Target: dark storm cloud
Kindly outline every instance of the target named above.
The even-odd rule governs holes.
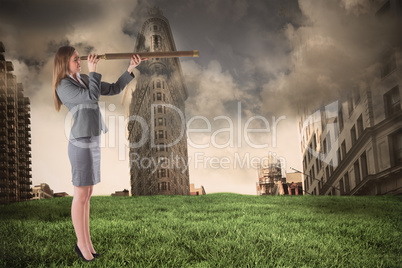
[[[156,5],[159,5],[169,20],[178,49],[200,49],[201,57],[195,61],[201,68],[200,72],[206,74],[211,66],[220,71],[223,75],[212,79],[225,79],[229,76],[232,83],[222,84],[220,88],[214,87],[217,83],[199,80],[202,75],[189,72],[184,68],[187,86],[190,90],[189,95],[188,106],[192,107],[192,111],[203,112],[203,115],[214,117],[216,111],[215,107],[225,107],[218,110],[232,116],[237,110],[237,102],[242,101],[243,108],[259,114],[260,110],[258,97],[265,83],[274,78],[276,73],[282,71],[286,72],[288,68],[287,59],[291,50],[290,45],[284,34],[284,28],[289,22],[296,26],[301,25],[304,19],[296,1],[260,1],[226,0],[224,1],[177,1],[173,4],[165,1],[155,1]],[[207,98],[217,91],[226,91],[218,93],[226,98],[205,101],[200,101],[200,93]],[[186,65],[187,59],[181,61]],[[214,106],[207,105],[214,102]],[[205,85],[211,85],[208,89]]]
[[[117,2],[123,5],[126,11],[122,12],[121,6],[116,6],[116,1],[80,1],[76,0],[66,1],[41,0],[37,1],[10,1],[0,0],[0,40],[4,43],[6,50],[6,58],[13,61],[17,71],[24,70],[23,76],[19,78],[24,84],[30,84],[26,89],[26,94],[31,97],[38,93],[43,85],[51,81],[51,68],[50,64],[59,46],[69,45],[74,46],[82,55],[95,51],[100,53],[114,42],[119,42],[124,35],[121,30],[120,21],[136,8],[136,1],[121,1]],[[107,29],[108,24],[115,28]]]
[[[381,59],[381,54],[395,42],[395,38],[400,38],[398,26],[394,21],[375,16],[375,12],[381,5],[381,1],[358,0],[320,1],[300,0],[299,5],[306,19],[306,23],[300,27],[296,28],[289,24],[285,33],[289,43],[292,47],[289,64],[290,73],[279,72],[276,77],[264,85],[264,89],[261,95],[265,112],[280,111],[289,115],[297,114],[298,110],[303,108],[316,109],[335,100],[342,100],[357,88],[370,86],[375,90],[375,84],[379,77],[378,63]]]
[[[98,1],[83,1],[75,0],[65,1],[43,0],[34,1],[18,0],[1,0],[0,3],[1,7],[0,12],[0,20],[2,23],[11,24],[21,29],[28,28],[43,28],[48,29],[50,28],[57,29],[66,25],[73,25],[78,22],[85,20],[90,20],[98,17],[103,12],[102,7]]]
[[[189,45],[196,46],[202,48],[202,54],[199,62],[204,66],[211,60],[217,60],[221,63],[223,68],[232,71],[237,68],[240,70],[246,57],[252,60],[271,57],[282,56],[286,49],[286,43],[279,47],[277,38],[283,38],[280,29],[285,25],[290,22],[297,24],[300,17],[296,1],[240,1],[226,0],[224,1],[179,1],[174,5],[169,5],[161,3],[164,11],[169,12],[169,20],[176,37]]]

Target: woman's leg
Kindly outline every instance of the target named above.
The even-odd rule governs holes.
[[[74,194],[71,211],[72,219],[75,231],[77,238],[77,244],[79,248],[85,259],[89,260],[93,259],[93,257],[88,246],[87,239],[85,233],[85,221],[86,203],[88,199],[88,194],[91,190],[90,186],[74,186]]]
[[[93,186],[88,186],[90,187],[90,191],[88,193],[87,200],[85,206],[85,234],[86,238],[87,246],[92,253],[96,253],[92,244],[91,238],[90,235],[89,225],[90,207],[90,199],[92,194],[93,188]]]

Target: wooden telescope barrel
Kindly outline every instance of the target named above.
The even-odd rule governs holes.
[[[134,54],[138,54],[141,58],[164,58],[185,57],[199,57],[199,51],[197,50],[192,50],[190,51],[181,51],[149,52],[142,52],[120,53],[107,53],[102,55],[98,55],[98,59],[99,58],[107,60],[124,59],[130,59]],[[88,56],[82,56],[81,55],[80,60],[87,60]]]

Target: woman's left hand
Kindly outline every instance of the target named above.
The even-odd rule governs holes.
[[[130,65],[127,70],[130,73],[132,73],[135,67],[136,67],[142,62],[140,61],[148,60],[148,58],[141,59],[141,57],[137,54],[136,54],[132,56],[130,63]]]

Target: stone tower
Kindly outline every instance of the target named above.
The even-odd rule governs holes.
[[[130,170],[131,192],[133,196],[138,195],[176,194],[183,195],[190,195],[187,147],[185,111],[185,101],[188,95],[184,82],[181,66],[178,58],[170,58],[166,59],[154,58],[140,64],[138,68],[141,74],[137,79],[137,83],[133,92],[129,110],[130,118],[128,125],[128,137],[130,144]],[[175,45],[169,23],[157,7],[149,10],[149,17],[144,23],[136,41],[135,52],[164,51],[176,51]]]

